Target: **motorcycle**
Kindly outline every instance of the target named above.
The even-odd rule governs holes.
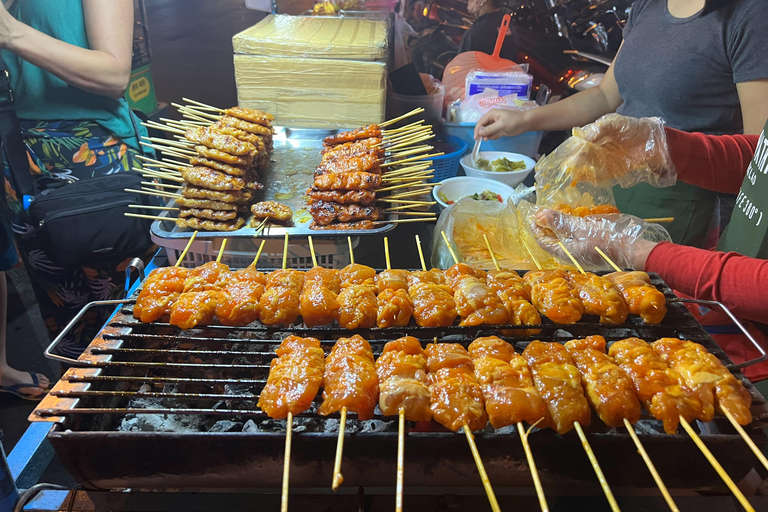
[[[466,11],[466,4],[455,0],[439,0],[431,3],[416,2],[406,18],[418,35],[410,40],[408,46],[411,58],[420,72],[428,74],[438,78],[442,77],[444,68],[457,54],[461,39],[472,24],[472,18]]]

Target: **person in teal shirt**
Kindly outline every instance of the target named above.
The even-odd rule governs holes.
[[[132,0],[9,0],[0,9],[0,54],[9,72],[17,116],[20,120],[32,174],[81,180],[117,173],[141,165],[135,157],[142,152],[138,137],[147,134],[137,122],[123,96],[131,74],[134,6]],[[47,254],[26,216],[16,193],[16,185],[6,161],[4,167],[8,205],[15,215],[11,222],[11,230],[30,279],[49,334],[53,339],[86,302],[110,298],[121,293],[127,259],[104,258],[84,265],[68,266],[56,262],[55,255]],[[50,382],[43,375],[12,369],[5,359],[4,324],[0,333],[0,392],[9,392],[31,400],[43,397]],[[102,316],[89,316],[61,344],[60,354],[76,358],[105,321]],[[0,270],[7,270],[10,259]],[[2,296],[1,311],[6,300]]]

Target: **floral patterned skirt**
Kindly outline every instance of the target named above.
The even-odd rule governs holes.
[[[41,243],[24,212],[7,161],[4,164],[5,187],[9,208],[14,214],[11,228],[51,339],[55,338],[83,306],[92,301],[120,298],[125,285],[125,270],[132,257],[140,257],[147,262],[158,248],[152,247],[145,253],[129,257],[111,258],[100,257],[82,265],[62,265],[43,250]],[[83,180],[141,167],[141,162],[135,157],[139,152],[117,139],[96,123],[87,121],[21,121],[31,172],[37,176],[47,176]],[[93,338],[111,313],[111,308],[97,308],[89,311],[58,346],[57,353],[75,359]]]

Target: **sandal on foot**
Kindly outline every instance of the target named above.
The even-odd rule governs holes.
[[[26,400],[39,401],[47,395],[49,389],[41,387],[38,375],[33,372],[28,372],[32,380],[32,383],[24,383],[8,386],[0,386],[0,393],[9,393]],[[44,392],[39,394],[34,394],[26,392],[22,392],[21,389],[28,388],[42,388]]]

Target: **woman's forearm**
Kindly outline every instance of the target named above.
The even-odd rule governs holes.
[[[112,55],[103,51],[81,48],[61,41],[51,37],[20,22],[17,22],[8,41],[7,49],[29,62],[45,70],[74,86],[89,92],[114,98],[119,98],[124,94],[130,75],[130,66],[126,66]]]
[[[606,114],[614,112],[617,106],[613,106],[601,89],[596,87],[578,93],[563,100],[538,108],[532,109],[526,112],[528,126],[531,131],[544,131],[567,130],[577,126],[582,126],[592,122]]]

